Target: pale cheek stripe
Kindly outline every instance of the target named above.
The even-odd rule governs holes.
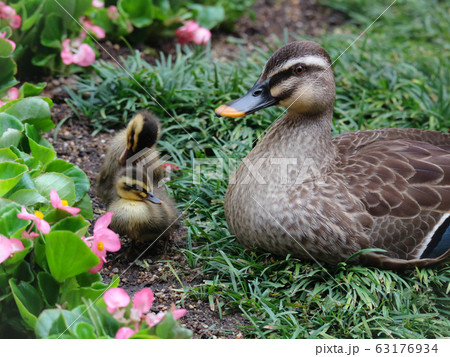
[[[289,60],[283,64],[283,67],[279,68],[275,68],[273,71],[268,74],[268,77],[271,77],[278,73],[287,69],[291,67],[296,64],[302,64],[306,66],[311,65],[322,67],[324,71],[325,70],[332,66],[331,65],[325,58],[319,56],[315,56],[309,55],[311,56],[305,56],[294,58]]]

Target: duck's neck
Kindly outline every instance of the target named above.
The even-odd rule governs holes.
[[[299,165],[308,161],[321,171],[325,170],[336,160],[336,149],[332,141],[331,132],[332,110],[315,115],[305,115],[289,112],[275,123],[258,146],[261,154],[264,152],[269,154],[270,157],[290,158],[296,158]]]

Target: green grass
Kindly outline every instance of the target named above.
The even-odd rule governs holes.
[[[154,67],[140,59],[139,53],[122,61],[125,67],[143,87],[130,79],[124,71],[102,61],[94,65],[95,75],[82,76],[71,93],[71,104],[78,113],[89,117],[95,131],[124,125],[136,109],[149,108],[159,115],[165,129],[159,146],[182,169],[170,183],[170,188],[181,209],[186,211],[187,245],[183,252],[190,267],[172,266],[181,281],[187,268],[202,272],[208,280],[193,287],[183,286],[189,296],[208,301],[220,315],[240,311],[248,322],[242,327],[249,337],[270,338],[377,338],[387,337],[428,338],[448,336],[449,316],[450,267],[395,272],[340,263],[338,267],[321,266],[289,257],[283,258],[244,250],[230,233],[224,218],[223,201],[227,185],[230,158],[238,161],[250,151],[254,142],[283,110],[274,107],[240,119],[216,118],[212,110],[219,105],[244,93],[253,84],[270,54],[258,49],[253,53],[245,53],[236,47],[236,61],[220,61],[212,59],[209,50],[178,52],[175,58],[162,56]],[[447,69],[449,49],[446,27],[448,23],[448,5],[437,1],[400,1],[335,63],[337,90],[334,133],[363,128],[410,127],[447,131],[450,126],[448,87],[450,80]],[[335,59],[384,8],[366,0],[345,1],[329,0],[329,4],[349,14],[349,24],[318,40]],[[202,165],[200,184],[193,184],[193,161],[206,158],[223,159],[223,175],[214,176],[215,166]],[[155,97],[167,113],[149,97],[142,87]]]

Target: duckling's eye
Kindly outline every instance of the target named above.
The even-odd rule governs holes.
[[[302,65],[298,65],[294,67],[294,73],[298,75],[299,74],[303,73],[305,69]]]

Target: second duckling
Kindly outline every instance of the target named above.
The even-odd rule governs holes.
[[[145,111],[135,114],[129,123],[127,128],[118,133],[111,141],[109,148],[97,179],[97,195],[108,205],[117,197],[114,187],[115,181],[118,171],[127,164],[127,160],[134,155],[140,153],[143,155],[132,163],[144,160],[149,161],[143,166],[150,167],[155,167],[152,171],[152,181],[159,182],[164,176],[164,170],[159,160],[159,155],[156,149],[156,143],[160,136],[161,128],[159,121],[152,113]]]
[[[110,228],[120,234],[125,234],[134,241],[141,242],[153,242],[160,238],[167,241],[170,234],[177,225],[177,212],[174,201],[168,196],[164,189],[153,185],[152,182],[141,168],[135,167],[123,168],[118,175],[115,185],[117,194],[117,198],[108,206],[107,210],[114,212],[111,223]]]

